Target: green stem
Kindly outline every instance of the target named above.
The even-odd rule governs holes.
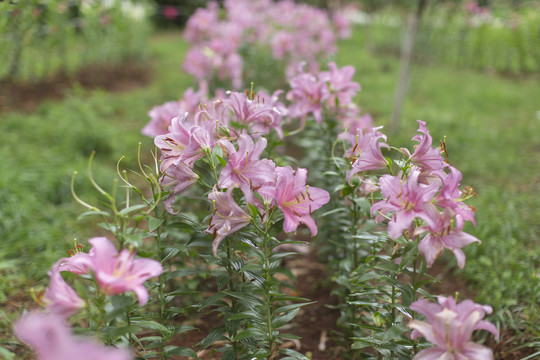
[[[357,234],[356,227],[358,219],[358,211],[356,202],[354,201],[354,197],[351,197],[351,201],[353,204],[353,212],[352,217],[353,221],[351,225],[351,233],[353,234]],[[353,253],[354,258],[353,260],[354,268],[352,269],[356,269],[358,266],[358,240],[356,237],[353,239],[354,249],[354,255]]]
[[[226,264],[226,268],[229,278],[229,283],[228,287],[230,292],[235,292],[235,286],[233,277],[234,273],[234,270],[231,264],[232,258],[231,247],[229,237],[225,237],[226,243],[225,242],[227,257]],[[238,303],[235,297],[232,297],[231,302],[231,309],[233,314],[237,313],[238,307]],[[229,334],[231,338],[234,338],[236,334]],[[236,347],[236,342],[234,342],[232,346]]]
[[[130,309],[126,310],[126,318],[128,326],[129,327],[131,326]],[[128,337],[128,344],[129,344],[131,348],[133,344],[132,339],[132,333],[130,330],[127,335]]]
[[[269,347],[270,351],[272,350],[274,341],[272,323],[272,298],[270,292],[270,284],[272,279],[272,275],[270,269],[270,246],[269,248],[270,239],[268,235],[268,229],[267,227],[264,237],[264,241],[263,245],[264,249],[264,276],[266,284],[264,288],[265,290],[265,295],[267,324],[268,342]]]
[[[413,297],[412,302],[414,302],[418,299],[416,294],[418,289],[417,282],[417,266],[418,260],[422,261],[421,258],[419,260],[419,254],[417,254],[415,260],[414,259],[413,270],[412,282],[413,290]],[[415,356],[418,351],[417,344],[417,340],[413,340],[413,353]],[[415,318],[415,311],[410,311],[412,319],[413,321]]]
[[[158,291],[158,295],[160,304],[160,308],[159,315],[160,322],[163,326],[165,323],[165,296],[164,292],[165,282],[165,276],[163,271],[159,278]],[[162,226],[157,227],[156,241],[158,260],[162,263],[161,241],[162,231],[161,232]],[[160,351],[162,360],[167,360],[168,358],[167,354],[165,350],[165,344],[162,336],[160,343]]]
[[[269,233],[273,211],[272,209],[265,223],[265,229],[263,235],[263,253],[264,257],[263,262],[263,275],[265,280],[265,284],[264,288],[265,294],[264,294],[266,309],[267,334],[268,348],[270,352],[268,359],[272,359],[272,350],[274,346],[275,340],[273,333],[274,330],[272,324],[272,297],[271,293],[272,273],[270,267],[271,245],[271,240]],[[267,206],[266,212],[268,215],[269,210]]]
[[[97,313],[98,321],[94,324],[98,325],[93,329],[97,332],[104,328],[106,326],[104,318],[105,316],[105,305],[106,297],[103,293],[99,292],[98,291],[97,299],[96,297],[95,304],[97,309]],[[103,339],[106,344],[108,345],[112,345],[112,343],[111,339],[107,337]],[[102,337],[103,336],[103,332],[101,332]]]

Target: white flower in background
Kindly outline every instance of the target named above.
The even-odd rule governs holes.
[[[124,15],[138,21],[143,20],[147,17],[147,9],[143,4],[139,3],[134,3],[131,1],[122,1],[121,4],[121,10]]]
[[[368,13],[358,10],[354,11],[353,11],[346,13],[346,18],[352,22],[352,23],[362,25],[366,25],[370,24],[372,20],[370,15]]]
[[[83,13],[93,8],[108,9],[112,8],[115,6],[116,0],[82,0],[81,5],[81,10]]]

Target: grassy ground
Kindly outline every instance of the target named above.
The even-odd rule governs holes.
[[[99,200],[85,175],[88,159],[92,150],[96,150],[96,158],[93,165],[95,176],[100,184],[109,189],[116,174],[116,163],[122,155],[126,155],[125,167],[136,169],[138,142],[142,141],[146,150],[153,149],[152,140],[140,134],[140,130],[149,119],[146,114],[151,107],[181,96],[185,89],[191,85],[191,78],[181,71],[181,65],[187,46],[181,39],[180,34],[155,35],[151,45],[155,81],[150,86],[121,93],[107,93],[103,91],[89,91],[79,88],[71,89],[63,101],[43,103],[34,113],[15,112],[0,114],[0,155],[2,162],[0,173],[0,302],[0,329],[8,329],[12,320],[22,309],[32,303],[30,294],[32,287],[36,286],[36,290],[46,285],[47,277],[46,272],[59,257],[67,256],[66,249],[72,248],[74,237],[86,241],[89,237],[96,236],[96,227],[89,220],[77,221],[77,216],[86,210],[74,201],[70,191],[70,182],[73,171],[79,171],[75,186],[80,197],[96,205]]]
[[[97,180],[106,187],[111,184],[117,160],[123,155],[127,156],[126,166],[135,168],[137,144],[140,140],[148,150],[153,143],[139,134],[147,119],[146,113],[152,106],[179,97],[193,81],[180,69],[187,46],[178,34],[167,33],[154,36],[150,45],[155,73],[154,81],[150,86],[122,93],[110,93],[73,89],[62,102],[44,103],[34,114],[12,113],[1,115],[0,130],[2,168],[0,172],[0,304],[0,326],[5,332],[24,304],[21,299],[30,299],[30,287],[46,285],[46,269],[71,246],[73,238],[86,239],[96,234],[88,221],[79,222],[75,219],[84,209],[75,203],[69,191],[70,178],[74,169],[80,172],[75,186],[80,196],[89,201],[97,201],[84,174],[89,154],[94,148],[97,152],[94,168]],[[464,183],[474,187],[479,196],[472,201],[477,209],[477,227],[468,230],[484,241],[481,246],[469,245],[467,269],[457,274],[466,277],[478,296],[478,301],[490,304],[500,310],[499,318],[519,319],[518,328],[528,327],[529,336],[535,336],[537,319],[536,300],[540,293],[538,285],[540,217],[539,176],[540,154],[540,121],[538,117],[540,93],[538,78],[511,79],[433,64],[413,66],[411,85],[404,108],[400,134],[388,134],[392,142],[405,144],[417,129],[416,119],[426,120],[435,140],[446,136],[451,163],[464,173]],[[363,32],[359,28],[352,39],[343,42],[336,60],[339,65],[354,65],[357,69],[356,78],[363,86],[359,102],[365,112],[371,113],[377,125],[389,122],[398,66],[396,57],[368,53],[364,44]]]

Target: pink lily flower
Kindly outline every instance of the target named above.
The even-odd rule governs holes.
[[[346,141],[352,146],[343,153],[345,158],[355,157],[355,158],[362,154],[369,146],[373,133],[373,128],[366,129],[362,128],[352,128],[338,134],[338,138],[342,140]]]
[[[161,171],[165,171],[169,166],[175,163],[179,163],[186,147],[188,146],[191,134],[190,132],[191,124],[187,122],[188,113],[185,113],[181,116],[173,118],[169,127],[169,132],[164,135],[159,135],[155,137],[154,142],[156,146],[160,149],[162,154],[161,159]],[[196,160],[190,159],[193,163]]]
[[[418,249],[425,256],[427,266],[431,267],[435,261],[445,249],[451,250],[455,255],[459,268],[462,269],[465,265],[466,258],[464,253],[461,248],[474,242],[481,243],[481,241],[475,237],[462,231],[462,227],[455,228],[451,226],[451,221],[455,214],[450,208],[446,208],[442,214],[433,214],[432,218],[437,219],[433,226],[421,227],[415,230],[415,234],[422,232],[427,228],[430,232],[418,243]]]
[[[37,356],[37,360],[119,360],[129,360],[134,359],[129,351],[111,347],[106,347],[90,339],[79,338],[72,335],[71,330],[66,323],[63,316],[53,313],[30,312],[20,318],[14,325],[15,335],[21,340],[33,348]]]
[[[232,86],[235,89],[240,89],[242,85],[243,60],[242,56],[235,52],[227,56],[224,61],[223,65],[219,68],[217,73],[219,79],[224,80],[228,78],[232,79],[231,80]]]
[[[228,151],[229,157],[227,164],[222,170],[218,182],[219,188],[231,188],[239,186],[243,193],[247,202],[253,202],[253,191],[266,183],[275,181],[275,166],[273,162],[267,159],[259,160],[259,158],[266,146],[267,142],[265,138],[260,138],[255,144],[250,136],[245,134],[241,134],[238,139],[238,152],[232,143],[226,140],[222,141],[222,143]]]
[[[400,176],[383,175],[379,180],[380,186],[384,199],[372,205],[371,210],[372,215],[377,213],[376,222],[382,221],[387,214],[392,213],[392,217],[388,226],[388,233],[391,238],[396,239],[402,235],[403,230],[410,228],[415,218],[423,219],[429,225],[434,227],[436,222],[432,215],[434,210],[428,208],[434,208],[432,201],[439,188],[437,184],[426,185],[417,182],[421,171],[413,170],[406,180],[402,180]]]
[[[449,208],[453,210],[456,215],[456,222],[458,227],[463,227],[463,221],[471,221],[475,226],[475,213],[473,209],[462,201],[462,196],[463,194],[459,187],[462,176],[461,172],[453,166],[448,166],[450,173],[446,174],[443,170],[433,172],[434,175],[440,178],[442,185],[440,193],[436,199],[436,205],[437,205],[443,208]]]
[[[323,122],[323,103],[330,97],[330,92],[325,81],[318,80],[314,75],[307,73],[301,73],[290,80],[291,89],[287,94],[287,99],[293,102],[290,108],[290,116],[293,118],[303,118],[311,113],[319,124]]]
[[[418,120],[419,126],[418,132],[424,133],[421,135],[416,135],[411,139],[420,143],[415,146],[415,151],[410,157],[411,162],[425,170],[441,170],[447,166],[441,154],[440,149],[432,147],[432,139],[426,126],[426,122]],[[403,149],[406,153],[410,154],[407,149]]]
[[[273,55],[275,59],[283,59],[287,54],[294,53],[294,49],[295,45],[294,40],[294,36],[290,32],[279,30],[273,36],[270,43]]]
[[[462,321],[470,315],[474,311],[479,312],[482,319],[487,314],[492,314],[492,307],[488,305],[483,305],[477,304],[472,301],[467,299],[457,304],[453,296],[446,297],[442,296],[438,296],[437,299],[438,303],[427,302],[425,299],[421,299],[411,304],[411,310],[423,314],[425,317],[427,322],[431,322],[435,315],[444,309],[448,309],[458,314]],[[492,324],[483,320],[478,322],[474,329],[475,330],[483,329],[491,332],[498,338],[498,329]],[[414,339],[420,336],[414,329],[410,337]]]
[[[72,315],[85,306],[84,302],[77,294],[63,279],[61,275],[59,266],[65,260],[61,259],[54,265],[48,273],[50,279],[50,283],[44,295],[44,298],[47,305],[47,309],[56,314],[67,317]]]
[[[307,173],[307,169],[299,168],[294,172],[292,168],[288,166],[286,167],[276,167],[277,177],[275,195],[276,204],[282,211],[285,217],[284,224],[284,232],[290,232],[295,231],[301,222],[305,224],[310,230],[312,236],[316,235],[318,230],[315,222],[311,215],[313,211],[318,209],[329,202],[330,197],[328,192],[322,189],[314,187],[310,187],[306,185]]]
[[[219,18],[219,7],[217,3],[212,1],[208,3],[205,8],[198,8],[192,16],[188,20],[183,34],[186,40],[191,43],[196,43],[200,42],[211,37],[216,24]]]
[[[53,271],[56,265],[59,271],[68,271],[73,273],[79,275],[87,274],[89,272],[92,260],[91,258],[94,252],[92,248],[88,254],[83,252],[78,252],[72,256],[68,258],[63,258],[56,263],[53,267]]]
[[[197,111],[201,103],[206,103],[208,100],[208,84],[204,81],[200,81],[198,85],[200,90],[196,91],[190,86],[184,93],[181,102],[184,106],[186,112],[193,113]]]
[[[323,81],[328,82],[329,86],[328,86],[331,95],[329,97],[326,101],[327,106],[330,108],[336,107],[336,103],[340,107],[346,106],[352,102],[352,100],[360,89],[360,84],[352,81],[355,71],[354,66],[344,66],[340,70],[334,62],[330,62],[328,65],[330,71],[326,72],[321,72],[318,77]]]
[[[358,107],[353,107],[347,111],[341,121],[341,127],[345,129],[343,132],[338,135],[339,139],[347,141],[351,144],[351,148],[346,150],[344,156],[349,157],[356,153],[357,148],[363,144],[367,144],[361,147],[362,150],[366,148],[369,143],[369,139],[366,141],[361,141],[363,137],[372,133],[373,126],[372,117],[368,114],[361,116],[358,115],[359,111]]]
[[[160,179],[161,186],[166,187],[172,187],[171,193],[164,202],[167,211],[172,214],[176,214],[179,212],[174,210],[173,206],[176,194],[181,193],[198,181],[199,177],[189,166],[183,163],[178,163],[180,164],[170,166]]]
[[[264,117],[250,126],[250,134],[256,136],[267,134],[273,129],[277,134],[280,139],[283,139],[284,134],[281,125],[284,117],[288,115],[289,111],[287,107],[283,103],[279,101],[279,97],[283,90],[276,90],[271,96],[263,91],[260,91],[257,95],[258,100],[272,107],[273,111],[272,117]]]
[[[149,296],[144,284],[147,279],[161,275],[163,269],[161,263],[155,260],[143,258],[134,259],[135,252],[125,249],[118,252],[114,244],[104,237],[96,237],[89,240],[93,247],[94,253],[91,258],[92,262],[90,267],[93,271],[101,292],[107,295],[112,295],[122,293],[128,291],[133,291],[136,295],[141,306],[147,304]]]
[[[167,134],[156,136],[154,143],[162,151],[161,162],[161,171],[165,172],[169,166],[184,163],[191,167],[195,161],[204,156],[206,150],[210,152],[217,141],[217,129],[219,125],[219,119],[213,117],[208,110],[202,110],[194,114],[193,118],[188,119],[188,112],[181,117],[173,118]]]
[[[452,298],[439,297],[439,305],[426,302],[422,299],[413,303],[411,309],[425,315],[427,322],[413,320],[407,325],[413,329],[410,338],[414,339],[423,336],[435,347],[423,350],[413,358],[417,360],[434,360],[449,359],[472,360],[493,360],[493,354],[490,348],[470,342],[473,330],[483,329],[492,332],[497,338],[498,332],[494,325],[482,320],[486,313],[491,313],[491,307],[476,304],[468,299],[457,305]]]
[[[265,102],[261,101],[260,96],[257,96],[253,99],[249,98],[246,94],[235,92],[230,92],[228,101],[234,113],[235,119],[240,125],[248,127],[255,123],[272,124],[280,115],[278,111],[270,104],[266,104]]]
[[[173,118],[182,116],[183,113],[194,113],[201,102],[206,102],[208,89],[206,82],[202,81],[199,84],[199,90],[195,92],[191,87],[185,91],[182,99],[178,101],[170,101],[158,106],[153,107],[148,113],[151,119],[149,123],[142,129],[141,133],[153,138],[159,135],[166,135],[169,131],[169,127]]]
[[[201,46],[197,46],[193,47],[186,53],[185,58],[183,65],[183,70],[192,75],[199,81],[208,80],[216,67],[213,63],[216,61],[212,58],[215,56],[209,48]]]
[[[141,131],[142,134],[153,138],[158,135],[163,135],[168,133],[168,128],[170,125],[173,118],[181,115],[185,110],[182,105],[181,101],[170,101],[158,106],[153,107],[148,113],[151,119],[150,121]]]
[[[345,16],[344,12],[349,9],[345,9],[339,12],[335,12],[332,16],[332,20],[335,27],[337,31],[338,36],[343,39],[350,38],[351,36],[351,21]]]
[[[381,147],[389,147],[386,143],[378,141],[382,139],[386,142],[386,135],[382,134],[381,132],[377,131],[380,127],[376,128],[373,128],[371,133],[361,136],[358,133],[357,140],[357,144],[355,148],[353,148],[353,152],[360,153],[359,157],[354,162],[347,176],[348,181],[350,182],[353,175],[361,171],[374,170],[386,167],[389,164],[382,154]],[[369,145],[365,144],[369,141]]]
[[[244,212],[233,199],[232,194],[233,188],[228,188],[226,192],[219,192],[215,186],[213,190],[208,196],[213,203],[214,207],[214,211],[210,219],[209,226],[205,231],[208,233],[212,234],[214,239],[212,245],[214,256],[218,257],[217,250],[222,240],[227,236],[239,230],[247,225],[251,222],[251,217]]]

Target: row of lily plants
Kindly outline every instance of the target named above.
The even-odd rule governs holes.
[[[113,0],[109,1],[27,0],[0,2],[0,45],[2,49],[0,56],[0,81],[35,82],[43,80],[58,73],[71,74],[89,65],[114,64],[127,60],[144,60],[147,56],[145,44],[151,32],[150,20],[151,10],[149,1]]]
[[[492,350],[471,340],[475,330],[485,330],[498,337],[498,329],[483,318],[493,310],[468,299],[431,295],[426,289],[435,279],[425,274],[445,249],[452,251],[460,268],[466,266],[462,247],[481,241],[463,231],[465,222],[474,222],[474,209],[464,202],[475,193],[468,187],[461,189],[461,173],[449,162],[444,141],[435,148],[426,123],[420,120],[414,149],[392,147],[368,114],[363,114],[354,102],[361,85],[352,80],[355,70],[350,65],[340,68],[331,61],[322,72],[316,66],[304,68],[293,59],[276,77],[287,75],[288,89],[255,90],[253,84],[244,92],[218,90],[204,81],[186,91],[182,98],[153,108],[143,134],[153,138],[156,151],[149,156],[139,151],[139,170],[124,169],[118,161],[118,181],[107,187],[93,179],[91,157],[86,176],[103,200],[94,205],[77,196],[75,174],[72,180],[73,198],[88,210],[81,215],[100,218],[100,236],[78,243],[51,267],[49,287],[34,296],[42,308],[25,313],[14,325],[16,336],[35,350],[38,359],[171,359],[179,355],[198,359],[209,348],[223,359],[308,359],[307,355],[283,345],[299,336],[288,332],[297,314],[314,300],[293,296],[294,276],[287,267],[288,258],[301,256],[302,249],[313,247],[334,260],[328,267],[339,295],[345,359],[493,359]],[[188,319],[196,312],[212,316],[212,327],[198,343],[177,345],[179,336],[196,328]],[[231,75],[213,73],[210,79],[235,82]],[[215,10],[216,4],[195,13],[195,17]]]

